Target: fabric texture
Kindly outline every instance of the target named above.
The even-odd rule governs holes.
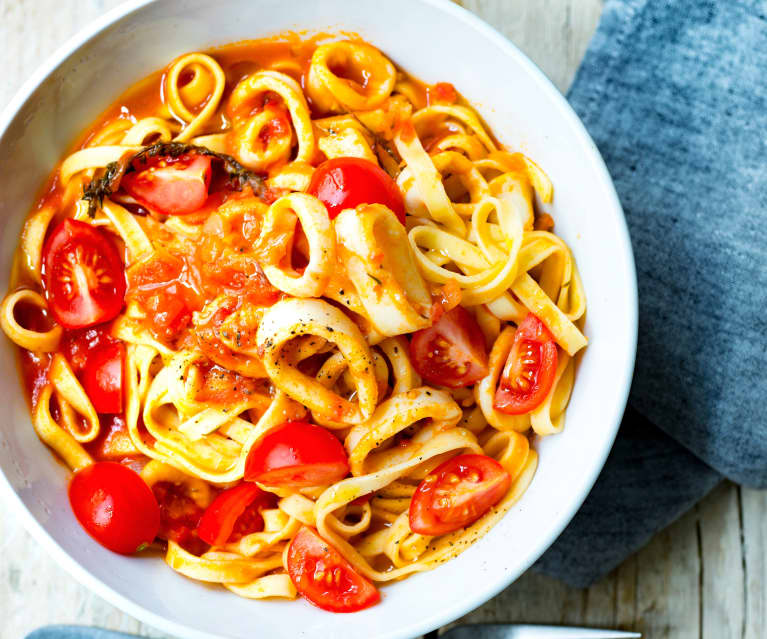
[[[639,335],[637,360],[628,409],[618,439],[605,468],[578,515],[535,567],[572,584],[585,586],[602,576],[711,490],[721,476],[750,487],[767,487],[767,422],[761,405],[767,394],[767,87],[767,0],[607,0],[600,24],[568,96],[602,153],[624,207],[636,260],[639,289]]]

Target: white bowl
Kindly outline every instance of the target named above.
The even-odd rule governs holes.
[[[413,637],[455,619],[498,593],[529,567],[557,537],[586,497],[609,452],[623,412],[633,370],[637,324],[637,299],[634,263],[623,215],[609,176],[596,147],[562,96],[524,55],[493,29],[452,2],[436,0],[216,0],[131,1],[102,17],[70,41],[30,78],[0,118],[0,289],[4,290],[23,221],[41,184],[73,139],[128,86],[186,51],[293,30],[345,30],[359,33],[408,71],[427,82],[449,81],[477,107],[499,139],[510,148],[524,151],[544,168],[555,184],[555,230],[569,243],[576,257],[588,297],[586,332],[591,342],[580,363],[564,432],[539,442],[540,464],[530,489],[508,515],[489,534],[457,558],[436,569],[384,587],[381,604],[353,615],[332,615],[301,600],[252,602],[181,577],[156,558],[117,556],[91,540],[71,515],[66,489],[68,472],[35,436],[17,370],[14,349],[6,339],[0,347],[0,393],[6,400],[5,418],[0,425],[0,464],[15,507],[34,537],[76,578],[115,605],[161,630],[185,637],[267,637],[378,638]]]

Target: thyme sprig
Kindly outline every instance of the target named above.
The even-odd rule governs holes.
[[[136,170],[134,163],[138,162],[146,164],[150,158],[161,156],[175,158],[187,153],[214,157],[221,162],[224,170],[227,174],[229,187],[238,191],[249,185],[257,196],[263,195],[266,190],[264,178],[246,168],[230,155],[216,152],[205,147],[179,142],[153,144],[132,155],[127,154],[118,160],[107,165],[101,175],[94,177],[85,189],[82,198],[89,202],[88,213],[90,217],[94,217],[96,213],[103,205],[103,200],[117,191],[124,175]]]

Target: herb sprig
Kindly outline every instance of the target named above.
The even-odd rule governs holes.
[[[94,217],[99,208],[103,207],[103,200],[117,191],[124,175],[136,170],[134,163],[138,162],[146,164],[150,158],[161,156],[175,158],[188,153],[213,157],[221,161],[224,170],[227,174],[229,187],[238,191],[249,185],[257,196],[262,196],[266,190],[264,178],[246,168],[230,155],[216,152],[205,147],[179,142],[153,144],[132,155],[127,154],[118,160],[107,165],[102,175],[93,178],[84,191],[82,198],[89,202],[88,213],[90,217]]]

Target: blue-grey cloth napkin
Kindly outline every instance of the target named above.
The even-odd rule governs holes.
[[[598,29],[568,96],[604,156],[625,210],[635,254],[639,287],[639,338],[636,368],[629,404],[616,444],[594,489],[568,528],[536,565],[536,569],[582,587],[606,573],[711,490],[722,476],[751,487],[767,486],[767,292],[767,0],[608,0]]]

